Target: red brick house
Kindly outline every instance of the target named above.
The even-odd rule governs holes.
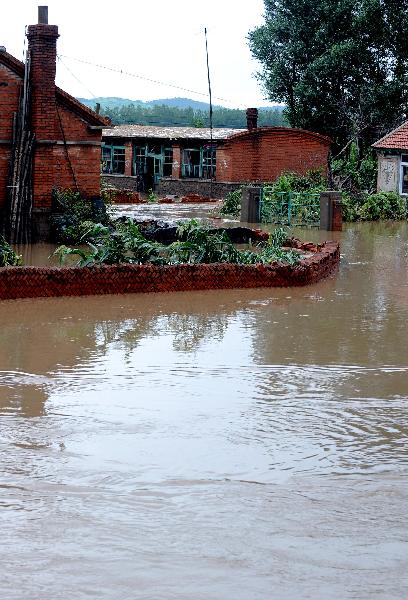
[[[226,191],[247,182],[270,182],[286,171],[304,174],[311,169],[320,168],[326,172],[331,141],[325,136],[305,130],[281,127],[257,127],[257,109],[247,109],[248,129],[214,129],[186,127],[159,127],[136,125],[120,125],[104,131],[102,154],[104,179],[109,184],[119,188],[140,189],[140,184],[145,189],[154,188],[161,194],[169,193],[182,194],[191,192],[223,197]]]
[[[30,116],[30,129],[34,137],[34,145],[31,158],[32,164],[32,221],[38,237],[46,236],[51,205],[53,188],[68,188],[78,191],[86,198],[100,196],[100,159],[102,130],[110,121],[92,111],[55,85],[56,63],[56,45],[59,35],[57,26],[48,24],[47,14],[42,11],[42,23],[28,26],[28,60],[26,65],[7,53],[4,47],[0,48],[0,219],[5,217],[10,185],[10,170],[13,134],[13,116],[18,110],[24,82],[25,70],[30,63],[29,80],[31,95],[29,111]]]

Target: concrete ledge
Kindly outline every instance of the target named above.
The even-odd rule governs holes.
[[[203,264],[194,265],[188,264],[164,266],[144,265],[105,265],[89,267],[0,267],[0,299],[5,299],[113,294],[140,293],[245,288],[303,286],[315,283],[330,274],[338,266],[340,255],[338,242],[327,242],[321,245],[295,243],[291,246],[310,252],[316,250],[313,255],[301,261],[298,265],[292,266],[275,263],[268,265],[238,265],[227,263]]]

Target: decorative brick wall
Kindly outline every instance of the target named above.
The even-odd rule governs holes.
[[[339,262],[339,245],[335,242],[327,242],[322,245],[316,246],[312,244],[296,244],[298,248],[314,252],[312,256],[303,260],[300,264],[292,266],[276,263],[269,265],[239,265],[224,263],[197,265],[188,264],[165,266],[143,265],[123,265],[63,268],[23,267],[8,267],[0,268],[0,299],[93,295],[204,290],[217,289],[302,286],[315,283],[335,270]]]
[[[254,182],[268,182],[273,181],[286,170],[304,174],[312,168],[322,168],[326,173],[330,144],[330,140],[321,135],[304,130],[279,127],[270,128],[265,127],[238,134],[225,141],[221,152],[217,150],[217,180],[233,182],[243,181]]]

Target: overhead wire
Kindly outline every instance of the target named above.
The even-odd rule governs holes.
[[[59,61],[65,68],[76,81],[94,98],[96,98],[96,96],[72,71],[65,63],[62,59],[61,55],[57,54],[57,58]]]
[[[208,98],[208,92],[202,92],[171,83],[165,82],[138,74],[132,73],[122,69],[108,66],[82,59],[66,55],[59,55],[60,58],[64,58],[112,72],[146,81],[159,85],[172,88],[191,93]],[[215,99],[237,105],[233,100],[220,97],[214,97]],[[243,103],[238,103],[238,106],[246,107]]]

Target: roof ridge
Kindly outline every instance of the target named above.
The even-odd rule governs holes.
[[[98,125],[105,126],[110,125],[110,119],[102,116],[80,102],[70,94],[57,86],[55,86],[56,92],[56,99],[59,95],[59,99],[66,103],[71,110],[84,116],[93,123]],[[24,77],[25,64],[6,51],[0,51],[0,65],[1,63],[21,77]]]
[[[372,147],[377,147],[382,148],[383,146],[379,145],[388,138],[392,138],[392,136],[396,134],[402,129],[405,127],[408,127],[408,120],[406,120],[400,125],[388,133],[378,140],[373,144],[372,143]],[[407,131],[407,139],[408,137],[408,129]]]

